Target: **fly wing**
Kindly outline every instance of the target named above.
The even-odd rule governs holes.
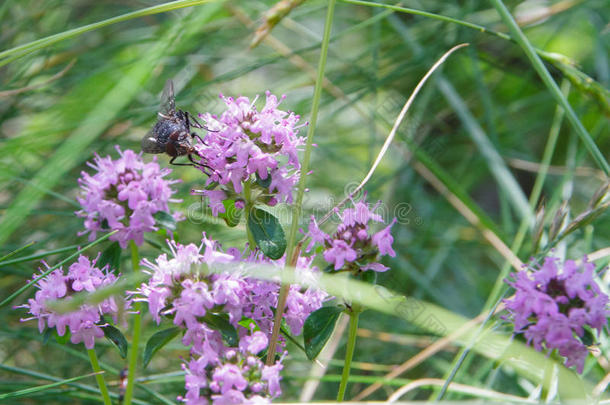
[[[173,83],[172,79],[168,79],[166,83],[162,94],[161,101],[161,106],[160,110],[161,114],[168,116],[172,116],[175,111],[175,99]]]
[[[152,132],[148,132],[142,139],[141,144],[141,148],[143,152],[153,154],[159,154],[165,152],[165,146],[159,143],[157,139],[153,136]]]

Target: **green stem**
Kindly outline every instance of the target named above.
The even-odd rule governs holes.
[[[124,399],[124,405],[130,405],[133,397],[135,379],[138,354],[138,349],[141,332],[141,302],[134,302],[134,307],[135,313],[133,323],[132,345],[129,352],[128,375],[128,379]],[[132,241],[130,241],[131,256],[133,273],[139,271],[139,257],[137,245]]]
[[[250,214],[254,207],[254,206],[251,200],[251,181],[249,180],[244,183],[244,187],[243,189],[246,202],[245,207],[246,225],[246,229],[249,246],[250,251],[254,251],[257,245],[249,226],[248,227],[249,222],[249,218]]]
[[[298,255],[298,250],[295,250],[296,237],[302,208],[302,203],[305,187],[305,183],[309,166],[313,144],[314,131],[316,126],[324,79],[324,74],[329,45],[331,34],[331,30],[336,0],[329,0],[328,5],[317,73],[318,73],[315,84],[311,115],[308,129],[306,145],[303,161],[301,167],[301,175],[299,181],[297,194],[293,208],[291,227],[287,243],[286,260],[286,264],[291,264],[296,263],[295,251]],[[289,288],[288,284],[282,283],[278,299],[278,305],[276,310],[273,329],[270,341],[266,364],[270,365],[274,363],[277,343],[279,336],[282,316],[284,312],[284,308]]]
[[[570,123],[583,142],[597,164],[604,172],[606,176],[610,176],[610,166],[600,151],[592,138],[578,118],[576,114],[547,69],[533,47],[501,0],[490,0],[494,6],[504,22],[508,27],[514,39],[524,52],[559,106],[563,108]]]
[[[96,380],[103,398],[103,400],[105,405],[112,405],[107,387],[104,380],[98,360],[95,349],[89,349],[87,350],[92,367],[92,368],[95,373],[100,373],[95,375]]]
[[[348,339],[345,359],[343,371],[337,398],[337,402],[342,402],[344,399],[350,372],[351,365],[355,348],[357,333],[359,316],[361,311],[357,310],[353,306],[349,314],[350,319],[349,326]]]

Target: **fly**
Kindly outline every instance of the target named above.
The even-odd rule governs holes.
[[[206,166],[194,160],[192,155],[197,153],[192,143],[192,138],[197,138],[203,143],[201,137],[190,130],[193,128],[205,129],[190,113],[176,108],[173,83],[171,79],[166,82],[162,97],[161,108],[158,114],[158,119],[155,125],[144,137],[141,142],[141,147],[143,152],[153,154],[160,154],[165,153],[171,157],[170,164],[182,166],[206,167]],[[191,163],[174,163],[175,159],[180,156],[187,156]]]

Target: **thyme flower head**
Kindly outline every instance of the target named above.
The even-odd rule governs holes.
[[[341,221],[332,235],[327,234],[320,229],[312,215],[307,235],[312,239],[307,249],[309,251],[317,244],[322,245],[324,259],[331,265],[334,270],[347,270],[357,273],[361,271],[370,270],[382,272],[389,269],[377,261],[380,256],[388,255],[392,257],[396,255],[392,248],[393,238],[391,234],[391,227],[396,222],[395,218],[389,225],[374,234],[369,226],[375,222],[383,224],[383,218],[375,212],[378,205],[371,207],[364,200],[354,203],[353,208],[346,208],[341,213],[337,212]]]
[[[109,238],[118,242],[125,249],[131,239],[138,245],[142,245],[144,233],[157,230],[154,215],[160,211],[169,212],[168,202],[180,202],[170,197],[175,193],[171,186],[180,181],[164,179],[172,170],[165,168],[160,168],[156,161],[145,163],[140,155],[131,150],[123,151],[117,146],[120,157],[114,161],[110,156],[102,157],[96,155],[93,163],[87,164],[96,171],[93,175],[82,171],[79,181],[81,193],[77,200],[83,208],[76,215],[85,218],[84,225],[86,229],[80,234],[89,233],[89,240],[95,240],[97,232],[119,230]],[[173,216],[177,220],[181,219],[178,213]]]
[[[266,347],[273,328],[274,311],[277,306],[280,286],[277,282],[249,277],[246,273],[247,267],[263,264],[281,269],[284,261],[270,261],[259,252],[243,253],[234,248],[224,251],[218,243],[210,239],[204,233],[201,245],[182,245],[173,241],[169,242],[171,255],[162,254],[153,261],[143,260],[143,265],[151,276],[134,294],[138,300],[147,302],[150,312],[158,324],[164,316],[183,330],[182,344],[190,347],[191,359],[185,367],[187,395],[181,400],[193,404],[206,403],[209,399],[215,403],[242,403],[275,397],[280,394],[279,379],[280,362],[270,368],[263,365],[256,355]],[[298,285],[291,285],[287,298],[284,318],[292,334],[300,334],[305,321],[310,313],[320,308],[328,294],[314,288],[302,288]],[[315,277],[316,269],[310,267],[311,259],[301,258],[296,265],[302,278]],[[214,271],[217,265],[229,265],[234,271]],[[279,352],[284,350],[281,343]]]
[[[215,216],[226,211],[221,201],[230,199],[238,202],[237,207],[244,201],[259,202],[272,206],[280,202],[293,202],[293,189],[300,176],[300,164],[297,152],[305,142],[304,137],[298,135],[298,130],[305,124],[297,125],[300,117],[292,112],[282,111],[278,107],[284,97],[278,98],[267,90],[265,106],[259,111],[255,105],[257,98],[251,101],[246,97],[231,98],[220,95],[226,105],[226,110],[219,116],[208,113],[200,114],[209,130],[202,143],[194,145],[201,158],[201,170],[209,176],[204,190],[195,192],[209,197],[209,204]],[[248,195],[244,195],[244,186],[248,182]]]
[[[504,280],[516,290],[514,296],[504,301],[509,314],[506,318],[513,322],[515,333],[524,335],[528,343],[533,345],[536,350],[556,351],[566,359],[565,365],[569,367],[574,366],[582,373],[586,357],[588,353],[587,347],[591,342],[593,329],[597,330],[598,335],[607,325],[607,318],[610,314],[608,310],[608,296],[602,292],[594,279],[595,266],[584,259],[580,265],[570,259],[562,263],[556,257],[547,257],[541,267],[530,269],[534,272],[530,275],[527,269],[511,274],[514,281]]]
[[[39,330],[42,334],[46,327],[56,328],[58,336],[64,336],[67,330],[70,332],[70,341],[75,344],[83,342],[87,349],[93,349],[96,338],[104,337],[103,327],[107,325],[102,316],[109,315],[117,322],[118,308],[116,299],[112,297],[106,299],[96,305],[83,304],[78,310],[66,313],[59,313],[48,307],[46,303],[50,301],[70,299],[70,296],[82,291],[92,292],[98,289],[112,284],[118,279],[106,266],[101,269],[96,266],[97,258],[92,260],[85,256],[80,255],[77,261],[70,266],[67,274],[64,273],[61,267],[51,272],[36,283],[37,292],[34,297],[29,299],[27,303],[20,307],[28,309],[32,317],[21,321],[37,319]],[[34,274],[33,279],[38,278],[40,274]],[[49,267],[43,262],[48,270]],[[45,272],[41,268],[41,273]]]

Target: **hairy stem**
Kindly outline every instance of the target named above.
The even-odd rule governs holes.
[[[124,400],[124,405],[130,405],[133,397],[136,370],[138,355],[138,349],[141,332],[141,302],[135,302],[134,307],[135,313],[133,323],[132,342],[129,354],[128,373],[128,377]],[[132,241],[130,241],[132,268],[134,273],[139,271],[139,257],[137,245]]]
[[[301,214],[303,197],[305,189],[305,181],[309,166],[313,144],[313,136],[317,120],[322,90],[324,82],[324,74],[329,44],[335,4],[335,0],[329,0],[326,17],[324,31],[318,68],[318,73],[315,84],[311,115],[308,129],[306,145],[303,161],[301,167],[301,172],[296,199],[293,206],[292,221],[287,244],[286,259],[286,263],[295,264],[299,251],[296,247],[296,236],[299,225],[299,221]],[[285,303],[289,289],[289,285],[283,283],[279,295],[272,334],[270,341],[266,362],[268,366],[274,363],[276,350]]]
[[[112,405],[107,387],[104,380],[103,376],[101,373],[102,371],[99,364],[95,349],[89,349],[87,350],[92,367],[93,371],[98,374],[95,375],[96,380],[99,388],[102,395],[104,404],[107,405]]]

